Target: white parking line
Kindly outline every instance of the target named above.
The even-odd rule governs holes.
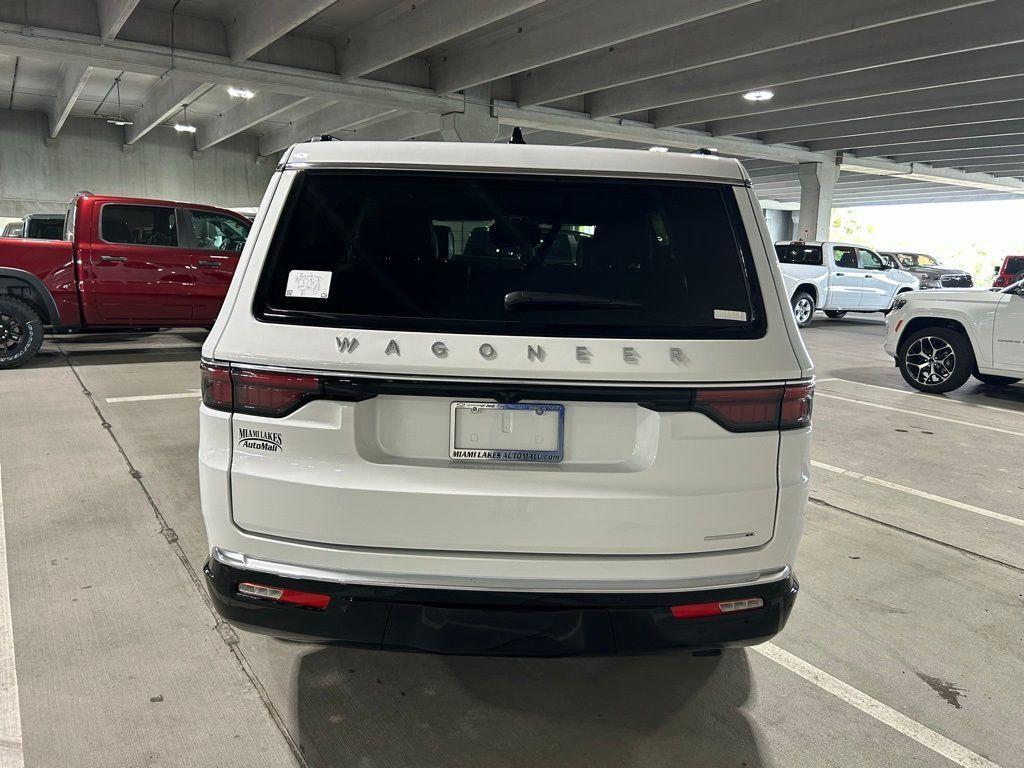
[[[775,662],[882,723],[907,736],[927,748],[964,768],[999,768],[996,764],[895,710],[772,643],[765,643],[750,648],[755,652]]]
[[[871,476],[811,460],[812,466],[827,471],[887,488],[960,509],[1008,523],[1024,527],[1024,519],[1017,518],[916,489]]]
[[[960,420],[920,411],[900,408],[837,395],[819,391],[815,391],[815,398],[822,397],[895,412],[971,427],[1024,438],[1024,432],[1015,431],[978,423]]]
[[[835,381],[894,392],[905,395],[920,396],[934,398],[937,396],[929,395],[908,389],[901,389],[879,385],[860,382],[838,378],[824,378],[815,380],[818,382],[828,382]],[[1021,416],[1024,416],[1024,411],[1017,410],[953,399],[943,399],[939,402],[956,404],[958,405],[989,410]]]
[[[107,398],[104,400],[108,403],[117,403],[175,399],[194,398],[202,397],[200,390],[190,390],[183,393],[131,396]]]
[[[7,565],[6,545],[2,491],[2,478],[0,478],[0,768],[23,768],[24,762],[17,676],[15,658]]]

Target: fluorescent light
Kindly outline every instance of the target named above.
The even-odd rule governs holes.
[[[109,124],[121,127],[134,125],[133,121],[121,118],[109,118],[105,121]]]
[[[651,146],[648,151],[655,152],[668,152],[670,148],[663,146]]]
[[[761,89],[759,90],[753,90],[743,94],[743,98],[749,101],[758,102],[767,101],[773,98],[774,94],[773,91],[765,89]]]
[[[247,99],[245,100],[251,99],[255,96],[255,92],[249,89],[243,88],[237,88],[230,85],[227,89],[229,96],[236,98]]]
[[[175,123],[174,128],[177,132],[182,133],[189,133],[193,134],[197,132],[197,127],[193,125],[187,124]]]

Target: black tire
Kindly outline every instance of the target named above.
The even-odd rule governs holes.
[[[829,310],[825,310],[825,314],[828,318],[833,319],[839,319],[845,317],[848,311]]]
[[[908,384],[922,392],[939,394],[951,391],[963,385],[973,372],[975,365],[974,354],[968,339],[959,331],[946,327],[930,327],[914,332],[901,343],[897,357],[897,362],[901,375]]]
[[[42,345],[43,337],[43,324],[39,315],[32,306],[18,298],[7,295],[0,295],[0,369],[7,369],[19,367],[36,355]]]
[[[974,377],[979,381],[986,385],[998,387],[1013,385],[1022,380],[1018,378],[990,375],[988,374],[974,373]]]
[[[815,302],[812,296],[804,291],[798,291],[792,298],[791,302],[795,320],[798,327],[803,328],[808,326],[812,321],[815,309]]]

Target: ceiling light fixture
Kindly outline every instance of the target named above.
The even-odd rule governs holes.
[[[117,95],[118,114],[116,118],[112,117],[106,120],[107,123],[120,127],[130,126],[134,124],[133,121],[124,118],[122,113],[120,95],[120,83],[121,77],[120,75],[115,78],[114,83]]]
[[[651,146],[648,151],[653,152],[659,152],[661,153],[669,151],[669,148],[665,146]]]
[[[247,100],[251,99],[255,96],[255,92],[246,88],[238,88],[231,86],[227,86],[227,92],[231,98],[239,98]]]
[[[193,125],[189,124],[187,114],[187,105],[182,105],[183,121],[182,123],[175,123],[173,127],[177,132],[195,134],[197,131],[197,127]]]
[[[773,91],[766,89],[755,90],[749,91],[743,94],[743,99],[754,102],[761,102],[771,100],[774,95]]]

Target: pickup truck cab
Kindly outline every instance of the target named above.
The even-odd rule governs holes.
[[[196,204],[80,193],[69,204],[60,241],[22,238],[0,240],[0,368],[17,367],[33,357],[41,346],[44,327],[59,331],[98,328],[212,326],[219,310],[250,227],[250,221],[230,211]]]
[[[935,289],[960,288],[968,288],[973,287],[973,279],[972,275],[963,270],[944,266],[934,257],[926,254],[900,251],[883,251],[878,253],[889,263],[914,275],[920,281],[920,290]]]
[[[798,326],[805,327],[811,322],[815,311],[822,310],[831,319],[841,318],[848,312],[888,312],[897,294],[919,288],[919,280],[912,275],[894,267],[877,253],[863,246],[848,243],[785,241],[775,243],[775,248],[790,301]]]
[[[918,292],[902,296],[895,302],[894,311],[888,316],[884,350],[893,358],[905,381],[914,388],[927,393],[944,393],[960,387],[971,376],[990,386],[1008,386],[1024,379],[1024,279],[1002,290],[970,289]]]
[[[33,239],[46,239],[50,240],[63,238],[65,214],[58,214],[40,213],[27,215],[19,221],[12,222],[6,225],[1,236],[6,237],[23,237]]]
[[[812,367],[788,306],[763,216],[742,165],[732,159],[634,150],[463,143],[324,141],[293,146],[272,178],[223,310],[203,347],[199,466],[202,508],[210,549],[205,573],[214,606],[228,622],[276,636],[426,651],[531,655],[615,653],[673,646],[702,650],[759,642],[781,630],[797,592],[792,570],[808,492]]]

